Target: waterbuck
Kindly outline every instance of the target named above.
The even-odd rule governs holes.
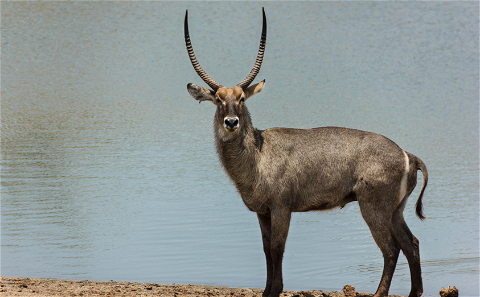
[[[266,80],[250,86],[260,69],[264,55],[267,29],[265,13],[263,9],[263,26],[258,54],[253,68],[250,73],[242,82],[230,88],[221,85],[208,76],[195,57],[188,30],[188,10],[185,16],[184,31],[187,50],[192,64],[197,73],[211,89],[192,84],[187,85],[188,93],[198,101],[211,101],[216,107],[214,129],[216,148],[220,160],[226,172],[235,185],[248,209],[256,213],[260,224],[267,269],[267,279],[263,296],[276,297],[283,291],[282,260],[292,212],[320,211],[344,206],[349,202],[358,201],[361,213],[384,257],[384,268],[380,283],[374,297],[387,296],[400,251],[404,253],[408,261],[411,277],[410,297],[418,297],[423,293],[418,241],[408,228],[403,216],[405,205],[417,182],[417,169],[423,172],[423,184],[416,205],[416,214],[421,220],[425,219],[422,210],[422,198],[428,179],[427,167],[419,158],[403,150],[392,141],[382,135],[358,130],[338,127],[325,127],[309,129],[276,128],[261,130],[254,128],[245,101],[262,90]]]

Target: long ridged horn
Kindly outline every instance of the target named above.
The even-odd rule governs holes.
[[[243,89],[247,88],[253,81],[257,74],[259,73],[263,59],[264,54],[265,50],[266,39],[267,29],[266,17],[265,14],[264,9],[262,6],[263,20],[263,25],[260,43],[259,49],[255,63],[253,68],[250,73],[243,81],[236,85]]]
[[[186,12],[184,24],[184,33],[186,45],[189,57],[192,64],[195,70],[205,83],[206,83],[216,92],[223,85],[221,85],[212,79],[202,68],[197,60],[190,40],[188,26],[188,9]]]

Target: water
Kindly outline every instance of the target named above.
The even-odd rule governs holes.
[[[261,31],[261,7],[260,3],[155,2],[3,2],[2,7],[2,48],[1,275],[70,279],[121,280],[166,283],[191,283],[262,288],[266,273],[257,216],[247,210],[222,169],[214,151],[212,127],[214,108],[210,103],[197,104],[185,91],[188,82],[204,85],[191,67],[183,42],[184,9],[189,9],[191,38],[202,67],[218,82],[230,86],[242,80],[253,66]],[[430,179],[423,203],[429,219],[423,223],[414,216],[414,204],[420,188],[416,188],[404,213],[408,224],[420,241],[425,294],[434,297],[443,286],[456,285],[462,296],[479,296],[479,136],[478,2],[280,2],[264,4],[268,21],[266,56],[258,80],[267,79],[263,92],[247,102],[255,125],[261,129],[278,126],[305,128],[330,125],[352,127],[384,134],[427,163]],[[294,214],[284,261],[285,289],[340,289],[347,283],[360,291],[375,292],[384,262],[354,202],[337,211]],[[409,291],[409,273],[405,258],[401,255],[390,293],[406,295]]]

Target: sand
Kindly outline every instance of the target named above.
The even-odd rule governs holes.
[[[74,296],[137,296],[178,297],[182,296],[189,297],[197,297],[212,296],[221,297],[223,296],[258,297],[262,296],[263,289],[235,288],[222,287],[198,285],[193,285],[142,283],[117,281],[105,281],[107,282],[85,280],[80,281],[49,279],[21,278],[17,277],[0,277],[0,296],[15,296],[36,297],[63,296],[67,297]],[[302,291],[285,291],[280,295],[283,297],[360,297],[372,296],[372,294],[360,293],[355,292],[354,288],[348,285],[344,287],[345,294],[341,292],[316,290],[306,292]],[[389,295],[391,296],[400,297],[395,295]]]

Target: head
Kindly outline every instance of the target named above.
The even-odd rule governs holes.
[[[202,69],[195,56],[189,35],[188,26],[188,10],[185,17],[184,29],[186,45],[189,56],[193,66],[197,73],[210,87],[210,89],[199,86],[191,83],[187,85],[188,91],[192,97],[200,102],[205,101],[210,101],[217,106],[216,119],[216,123],[219,127],[223,127],[226,132],[233,133],[237,131],[243,124],[244,116],[249,114],[244,102],[252,96],[260,92],[264,86],[265,80],[259,83],[250,86],[260,69],[263,59],[265,49],[266,37],[266,16],[262,7],[263,15],[263,26],[259,50],[255,64],[249,75],[241,82],[232,88],[228,88],[221,85],[209,77],[207,73]]]
[[[249,114],[245,104],[245,101],[252,96],[260,92],[264,86],[265,80],[257,84],[247,87],[245,90],[237,86],[232,88],[220,87],[216,92],[191,83],[186,86],[191,96],[200,102],[205,101],[210,101],[217,107],[216,116],[217,125],[224,127],[227,132],[235,132],[243,123],[244,115]]]

